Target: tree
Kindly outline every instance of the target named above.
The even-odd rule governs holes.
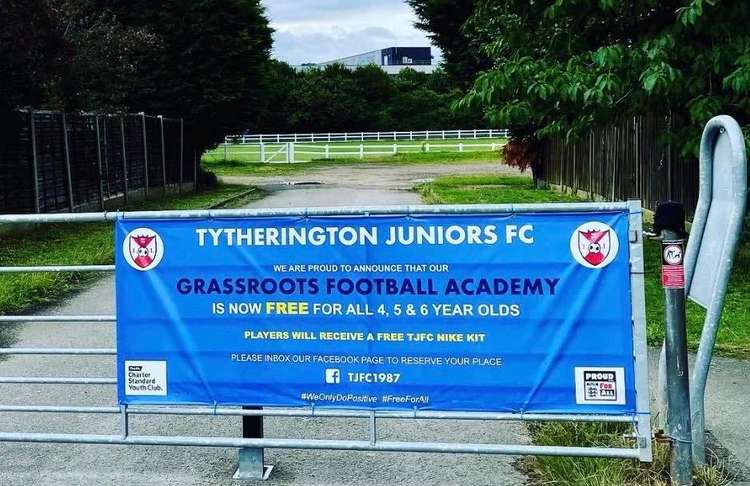
[[[744,27],[750,18],[750,4],[740,0],[552,0],[542,2],[481,0],[477,4],[465,30],[494,64],[478,76],[463,103],[482,107],[492,124],[518,129],[519,133],[541,138],[555,134],[576,138],[594,126],[605,124],[624,116],[658,111],[671,114],[685,124],[672,135],[683,147],[685,153],[695,153],[703,123],[718,113],[729,113],[746,125],[750,120],[750,35]]]
[[[468,87],[473,80],[476,73],[489,66],[488,59],[477,49],[472,44],[472,39],[464,34],[464,25],[474,12],[477,0],[407,0],[408,4],[413,8],[418,18],[417,27],[427,32],[433,43],[441,49],[445,62],[445,69],[449,78],[460,87]]]
[[[57,23],[45,0],[0,0],[0,17],[3,23],[0,35],[0,109],[4,112],[20,106],[38,106],[44,103],[49,96],[52,88],[63,73],[65,63],[70,54],[69,47],[56,27]]]
[[[273,100],[263,110],[269,114],[261,127],[267,132],[376,131],[469,128],[482,124],[482,111],[468,109],[452,110],[451,107],[462,95],[449,81],[446,74],[441,70],[428,74],[405,68],[396,75],[389,75],[377,66],[370,65],[351,70],[339,64],[297,72],[282,63],[278,63],[269,75],[269,83],[276,83]]]
[[[221,141],[226,133],[258,126],[264,73],[268,65],[272,33],[259,0],[87,0],[0,0],[0,16],[3,20],[3,30],[0,34],[0,64],[3,90],[2,103],[8,109],[28,105],[40,108],[97,111],[142,111],[185,119],[189,140],[200,151]]]
[[[141,89],[130,91],[129,106],[136,111],[155,111],[170,117],[183,117],[191,129],[191,141],[200,151],[222,140],[226,133],[258,127],[264,74],[267,67],[272,43],[271,30],[259,0],[167,0],[157,3],[147,0],[109,0],[105,2],[125,25],[147,29],[158,33],[162,48],[145,57],[136,84]]]

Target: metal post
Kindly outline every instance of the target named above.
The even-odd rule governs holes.
[[[224,148],[224,161],[226,162],[228,158],[228,142],[226,138],[225,137]]]
[[[36,143],[36,138],[34,117],[34,113],[33,109],[29,109],[31,136],[32,147],[33,165],[34,196],[35,208],[36,214],[40,213],[38,172],[38,159]]]
[[[128,173],[127,166],[126,145],[125,136],[124,115],[120,115],[121,135],[121,139],[123,168],[123,172],[124,204],[128,204]]]
[[[104,191],[103,187],[104,183],[102,168],[101,140],[99,124],[98,120],[100,116],[95,115],[96,130],[97,142],[97,157],[98,163],[99,185],[99,189],[100,209],[104,211],[104,201],[103,199]]]
[[[62,123],[64,139],[65,155],[66,172],[68,189],[68,193],[70,212],[74,212],[75,205],[72,181],[72,174],[69,149],[69,142],[66,115],[63,111],[62,116]]]
[[[667,385],[667,434],[672,444],[670,468],[673,483],[680,485],[692,485],[692,472],[693,466],[691,421],[685,309],[684,230],[685,209],[679,203],[661,203],[657,209],[655,217],[655,230],[660,231],[662,238],[662,284],[665,296],[665,357]]]
[[[464,147],[463,143],[459,143],[459,152],[463,152],[464,151]]]
[[[330,157],[330,147],[327,143],[325,146],[324,158],[329,159]]]
[[[194,149],[194,192],[198,192],[198,178],[197,180],[198,174],[198,164],[197,153]]]
[[[261,163],[265,162],[265,145],[264,143],[260,143],[259,147],[259,151],[260,161]]]
[[[180,120],[180,160],[179,183],[179,192],[181,195],[183,189],[184,169],[184,120],[182,117]]]
[[[747,159],[743,134],[737,122],[729,116],[716,116],[707,123],[703,133],[700,148],[700,189],[685,260],[687,285],[691,299],[706,308],[706,315],[692,374],[691,401],[693,441],[693,460],[695,465],[705,464],[705,390],[731,271],[741,235],[747,199]]]
[[[364,144],[360,144],[359,147],[359,158],[362,159],[364,158]]]
[[[158,117],[160,121],[161,146],[162,162],[162,186],[163,192],[162,190],[163,195],[166,195],[166,161],[165,157],[164,134],[164,119],[162,115],[159,115]]]
[[[412,141],[413,141],[413,131],[410,131],[409,134],[409,140]]]
[[[253,479],[267,479],[271,472],[272,466],[265,467],[264,462],[264,448],[246,448],[239,448],[238,455],[238,468],[232,479],[252,480]],[[243,438],[263,438],[263,416],[242,416]],[[246,410],[260,410],[262,407],[241,407]]]
[[[141,113],[142,119],[143,142],[144,152],[144,197],[148,198],[149,190],[149,175],[148,154],[147,135],[146,118],[145,113]],[[197,180],[196,183],[197,188]]]
[[[393,144],[393,154],[397,154],[397,146],[398,148],[397,144]]]

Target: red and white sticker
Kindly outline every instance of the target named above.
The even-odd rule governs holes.
[[[681,242],[662,242],[662,286],[666,288],[681,289],[685,288],[685,277],[683,261],[684,255],[684,244]]]

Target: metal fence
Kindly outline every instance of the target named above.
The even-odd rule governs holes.
[[[256,134],[230,135],[225,137],[225,142],[230,144],[235,143],[248,144],[246,143],[315,142],[365,141],[414,140],[477,139],[482,138],[500,138],[509,136],[509,129],[468,129],[466,130],[434,130],[412,131],[366,132],[310,133],[276,134]]]
[[[138,114],[75,114],[37,110],[16,111],[7,125],[6,142],[0,146],[0,213],[41,213],[104,208],[104,201],[136,195],[148,196],[149,192],[155,190],[166,192],[168,187],[182,190],[183,186],[196,180],[197,163],[194,151],[184,138],[184,120]]]
[[[660,201],[670,200],[679,201],[684,204],[689,217],[693,214],[697,202],[698,190],[698,159],[684,159],[679,156],[679,151],[667,141],[672,122],[671,117],[649,114],[625,119],[618,123],[592,130],[577,143],[566,143],[561,136],[546,141],[542,157],[542,178],[549,183],[587,193],[591,197],[599,196],[612,201],[636,198],[642,200],[644,207],[654,210]]]
[[[628,210],[632,237],[630,244],[633,325],[637,399],[636,413],[621,415],[604,412],[585,414],[503,412],[456,412],[409,410],[332,409],[323,407],[250,409],[226,406],[187,406],[102,404],[79,406],[62,403],[39,403],[37,394],[29,395],[11,394],[0,405],[0,413],[25,413],[113,415],[120,417],[120,428],[108,433],[99,426],[96,434],[16,430],[0,432],[0,442],[65,443],[223,447],[248,449],[269,448],[365,451],[379,451],[571,456],[639,459],[645,461],[652,461],[643,280],[642,238],[640,205],[638,201],[611,203],[424,206],[303,208],[118,212],[32,215],[0,215],[0,224],[33,223],[84,223],[111,222],[121,218],[143,219],[361,215],[374,216],[393,214],[486,214]],[[404,441],[383,440],[378,436],[377,425],[379,419],[419,419],[606,422],[632,425],[632,444],[618,447],[554,445]],[[368,437],[357,439],[252,438],[172,435],[132,435],[128,418],[135,415],[212,416],[259,416],[325,418],[362,418],[369,422]],[[0,385],[56,385],[115,386],[117,381],[113,374],[108,376],[58,376],[51,365],[48,376],[0,376]],[[115,324],[117,315],[0,315],[0,325],[22,322],[28,325],[58,323],[65,327],[83,323]],[[0,347],[0,355],[68,356],[116,356],[115,348],[76,347],[73,342],[70,347]],[[0,267],[0,273],[39,272],[112,272],[115,265],[71,265],[61,262],[51,266]],[[243,463],[241,451],[239,469],[257,467],[258,464]]]

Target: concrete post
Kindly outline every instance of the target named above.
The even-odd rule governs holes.
[[[148,154],[147,135],[146,118],[145,113],[141,112],[142,122],[143,139],[144,159],[144,197],[148,197],[149,193],[149,173]],[[195,182],[197,187],[197,181],[195,181]]]
[[[62,116],[62,125],[64,138],[65,156],[66,174],[67,178],[68,194],[70,212],[74,212],[75,205],[72,178],[72,173],[69,149],[69,140],[68,135],[66,114],[63,111]]]
[[[184,120],[182,117],[180,120],[180,158],[179,181],[179,193],[182,194],[182,188],[184,180]]]
[[[104,178],[102,170],[101,140],[99,124],[98,118],[99,119],[98,115],[95,115],[96,130],[97,142],[97,157],[98,163],[99,185],[99,190],[100,208],[103,212],[104,208],[103,193]]]
[[[121,135],[121,148],[123,167],[123,185],[124,203],[127,204],[128,200],[128,175],[127,164],[126,147],[125,132],[124,119],[124,115],[120,115]]]
[[[166,162],[165,155],[164,132],[164,119],[162,115],[159,115],[158,117],[160,121],[161,148],[162,160],[162,186],[163,192],[162,190],[163,195],[166,195]]]
[[[32,165],[34,187],[33,188],[35,213],[40,213],[39,191],[38,170],[38,158],[36,142],[36,134],[34,117],[34,113],[33,109],[29,109],[30,125],[32,147],[33,167]],[[97,135],[98,133],[98,125],[97,127]]]

